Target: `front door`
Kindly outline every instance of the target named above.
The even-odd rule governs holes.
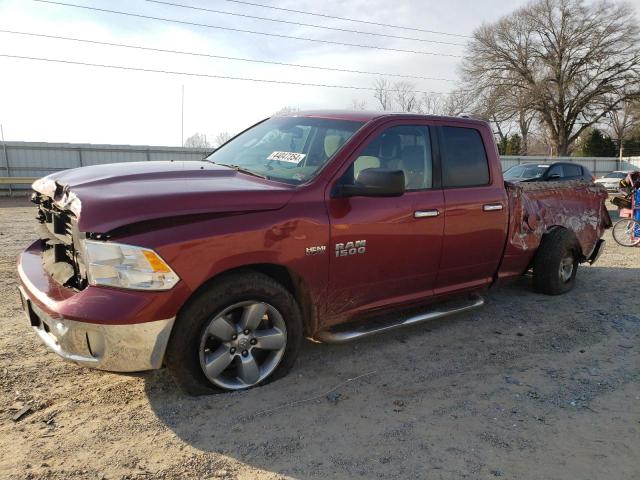
[[[395,122],[390,126],[382,127],[372,134],[355,153],[340,176],[339,182],[356,182],[360,171],[369,168],[401,169],[405,172],[406,193],[399,197],[368,197],[328,198],[328,207],[331,227],[329,297],[326,311],[329,323],[392,304],[414,301],[432,295],[439,264],[442,244],[444,200],[438,177],[434,182],[431,142],[431,130],[427,124],[404,124]]]

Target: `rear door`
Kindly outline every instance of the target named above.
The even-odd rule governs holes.
[[[400,197],[371,197],[327,198],[331,229],[329,299],[327,310],[329,320],[349,316],[388,305],[409,302],[432,295],[440,259],[444,221],[444,199],[438,175],[434,175],[431,133],[435,134],[426,122],[419,121],[408,123],[395,121],[378,128],[349,159],[337,181],[353,183],[364,168],[402,169],[406,179],[406,192]]]
[[[578,164],[562,164],[563,171],[563,175],[565,180],[575,180],[583,178],[583,167]]]
[[[444,236],[442,258],[435,288],[435,294],[451,293],[455,291],[490,284],[497,270],[502,256],[507,233],[508,209],[506,193],[495,148],[488,152],[484,145],[493,145],[490,130],[463,125],[457,126],[446,125],[438,128],[442,160],[442,182],[445,203],[444,222]]]

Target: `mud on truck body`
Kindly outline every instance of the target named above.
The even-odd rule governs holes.
[[[349,112],[303,112],[267,119],[236,136],[201,162],[144,162],[87,167],[56,173],[33,183],[39,238],[22,253],[18,262],[21,298],[31,325],[44,344],[64,358],[85,366],[115,371],[139,371],[167,366],[177,384],[192,394],[249,388],[279,378],[291,368],[305,337],[324,342],[342,342],[482,306],[485,289],[533,270],[533,288],[544,294],[561,294],[573,288],[579,263],[595,261],[602,250],[602,232],[612,224],[604,205],[606,191],[583,181],[506,184],[489,124],[469,119],[400,114]]]

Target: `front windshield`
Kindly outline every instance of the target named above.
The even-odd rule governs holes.
[[[224,145],[206,158],[206,160],[267,177],[267,178],[293,184],[301,184],[314,177],[319,170],[331,159],[336,152],[363,124],[362,122],[302,117],[273,117],[251,128]]]
[[[514,180],[527,179],[538,178],[542,176],[548,167],[548,165],[519,165],[511,168],[506,171],[503,176],[505,180]]]

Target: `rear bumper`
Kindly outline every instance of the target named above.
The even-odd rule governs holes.
[[[618,192],[619,190],[619,185],[617,184],[611,183],[595,182],[597,186],[598,185],[599,185],[603,187],[609,192],[613,193],[614,192]]]
[[[43,343],[51,350],[66,360],[90,367],[117,372],[133,372],[161,368],[175,317],[175,311],[166,304],[171,304],[172,292],[143,292],[94,287],[88,287],[79,292],[57,284],[43,269],[40,246],[37,241],[21,255],[18,262],[19,289],[23,308],[33,329]]]

